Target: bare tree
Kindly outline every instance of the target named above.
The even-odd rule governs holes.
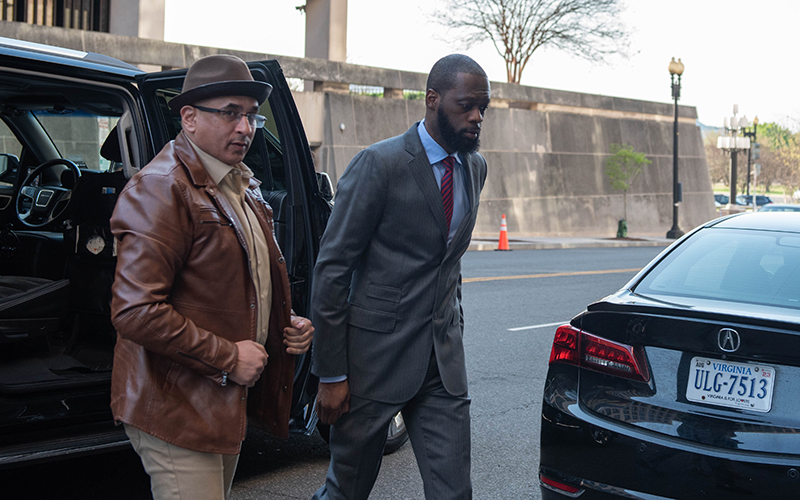
[[[775,162],[778,166],[780,183],[784,188],[784,194],[788,193],[791,197],[800,187],[800,133],[790,137],[786,144],[782,147],[774,151]]]
[[[534,52],[543,47],[552,47],[572,53],[591,61],[600,62],[612,54],[627,54],[628,35],[619,20],[620,0],[448,0],[443,10],[439,10],[434,14],[440,24],[463,35],[463,43],[467,48],[488,38],[505,61],[508,83],[519,83],[524,70]]]
[[[765,192],[769,190],[772,184],[780,184],[785,176],[791,175],[791,169],[787,168],[784,156],[780,154],[780,149],[773,148],[771,144],[762,142],[761,146],[760,159],[753,159],[752,164],[756,163],[761,164],[760,172],[756,178],[751,171],[751,181],[756,180],[759,184],[764,186]],[[747,150],[743,155],[743,162],[745,173],[747,162]],[[751,188],[755,192],[756,186]],[[746,172],[744,176],[746,182]],[[751,168],[754,172],[755,167]]]
[[[730,175],[730,156],[722,150],[717,148],[716,144],[719,133],[713,132],[704,138],[704,146],[707,162],[712,183],[722,183],[728,186]]]

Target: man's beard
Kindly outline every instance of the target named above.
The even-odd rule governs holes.
[[[446,115],[440,106],[437,112],[437,121],[440,134],[442,139],[449,148],[461,154],[466,154],[478,151],[480,144],[480,135],[479,132],[475,139],[469,139],[459,132],[455,128]]]

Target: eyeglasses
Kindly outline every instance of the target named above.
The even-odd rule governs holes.
[[[236,123],[238,124],[242,117],[246,117],[250,126],[256,128],[261,128],[265,125],[267,118],[262,115],[254,113],[242,113],[230,110],[210,108],[202,106],[190,105],[190,106],[202,111],[210,113],[216,113],[225,121],[231,123]]]

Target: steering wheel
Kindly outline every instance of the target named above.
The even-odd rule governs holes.
[[[30,172],[20,186],[17,194],[15,207],[17,218],[26,226],[33,228],[41,228],[51,223],[63,215],[71,200],[72,188],[48,185],[40,186],[33,186],[33,181],[44,171],[57,165],[65,165],[74,175],[76,181],[82,175],[76,164],[67,159],[57,158],[42,163]],[[29,200],[29,206],[27,210],[22,201]]]

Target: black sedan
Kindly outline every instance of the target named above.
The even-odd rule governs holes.
[[[664,251],[621,290],[593,304],[555,334],[543,396],[541,429],[540,482],[543,499],[698,499],[798,498],[800,483],[800,213],[746,213],[719,219],[695,230]]]

